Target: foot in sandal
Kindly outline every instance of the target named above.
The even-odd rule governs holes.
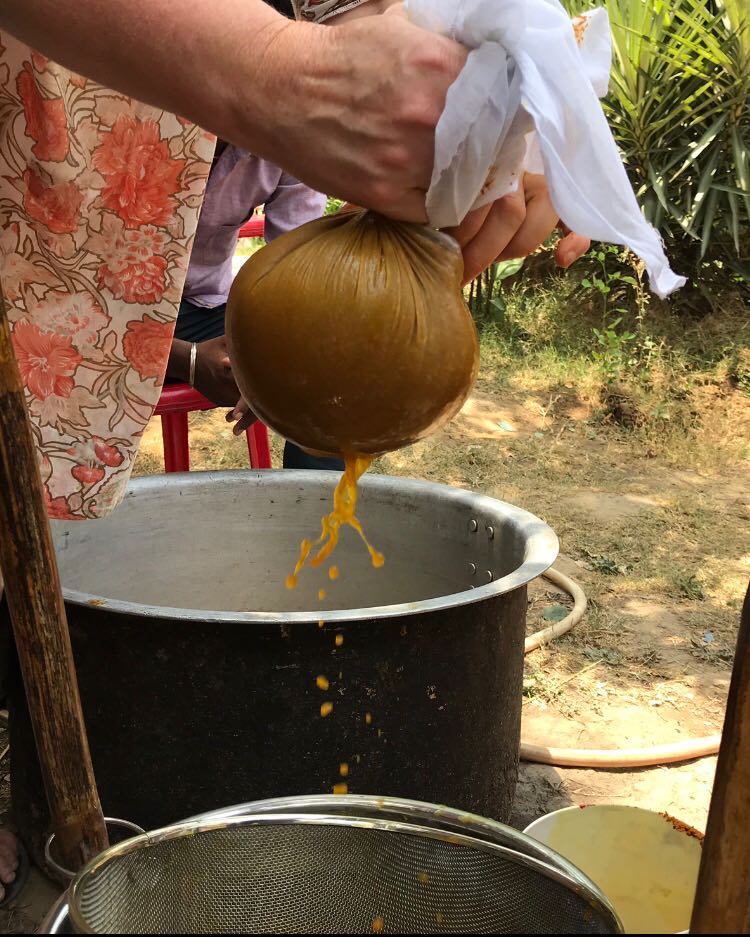
[[[19,845],[16,836],[7,830],[0,830],[0,903],[3,903],[9,899],[13,892],[19,890],[13,888],[17,878],[19,863]]]

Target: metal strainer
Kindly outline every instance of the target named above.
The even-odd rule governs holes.
[[[234,817],[292,813],[319,814],[394,821],[440,830],[449,833],[455,832],[501,846],[536,859],[563,872],[567,877],[580,883],[584,891],[592,889],[606,901],[596,885],[577,867],[551,848],[532,837],[500,822],[456,808],[400,798],[358,794],[337,795],[325,794],[313,794],[287,797],[248,802],[207,812],[188,819],[200,822],[234,819]]]
[[[622,932],[618,919],[596,887],[580,876],[574,879],[558,868],[509,848],[457,832],[388,819],[328,814],[286,812],[186,822],[129,840],[102,853],[78,874],[70,890],[70,919],[78,933],[324,933],[328,934],[399,933],[554,933],[605,934]]]

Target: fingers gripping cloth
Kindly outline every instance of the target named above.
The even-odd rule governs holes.
[[[407,15],[415,24],[459,41],[471,50],[465,66],[448,92],[445,108],[437,126],[433,173],[426,200],[429,220],[436,228],[459,224],[470,210],[487,205],[515,190],[524,172],[543,172],[547,179],[552,202],[565,226],[591,239],[625,245],[644,261],[652,290],[662,298],[686,283],[670,269],[659,234],[642,215],[599,100],[607,93],[612,51],[607,12],[600,8],[571,21],[558,0],[406,0]]]

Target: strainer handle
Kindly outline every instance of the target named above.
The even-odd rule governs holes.
[[[75,877],[76,872],[65,868],[56,861],[52,855],[51,848],[56,835],[53,831],[48,837],[45,843],[44,850],[44,855],[45,861],[51,871],[56,875],[64,879],[71,880]],[[107,827],[111,826],[116,827],[130,831],[135,835],[141,835],[146,832],[143,828],[130,821],[117,818],[104,817],[104,821]]]

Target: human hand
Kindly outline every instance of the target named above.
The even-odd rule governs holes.
[[[121,2],[61,0],[6,0],[0,4],[0,26],[67,67],[137,99],[188,118],[227,141],[279,165],[313,189],[346,198],[404,220],[425,221],[424,195],[431,179],[435,127],[443,109],[446,93],[465,62],[467,51],[454,41],[421,29],[393,10],[327,26],[287,20],[262,0],[227,0],[176,4],[167,0],[125,0]]]
[[[328,27],[299,23],[279,33],[266,57],[268,72],[284,75],[270,97],[273,104],[266,121],[268,142],[265,148],[278,163],[311,187],[402,220],[426,222],[425,197],[433,170],[435,128],[443,110],[446,94],[465,62],[467,49],[451,40],[415,26],[395,6],[382,15],[362,17]]]
[[[493,262],[524,257],[536,250],[560,223],[558,216],[551,202],[545,177],[540,174],[525,174],[516,191],[487,206],[469,213],[459,226],[446,230],[459,242],[464,258],[464,284],[469,283]],[[590,240],[563,227],[564,234],[555,248],[555,259],[559,266],[567,268],[589,250]]]
[[[228,355],[225,335],[197,344],[194,383],[195,388],[210,400],[220,406],[233,406],[237,400],[239,393],[232,371],[230,360]]]
[[[232,431],[235,436],[239,436],[251,426],[257,419],[247,403],[243,398],[240,398],[232,411],[229,412],[226,417],[227,422],[235,422]]]

